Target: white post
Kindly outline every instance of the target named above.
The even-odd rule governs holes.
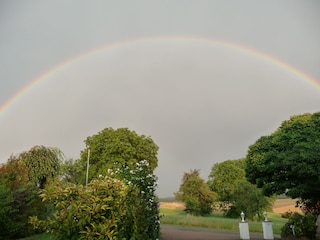
[[[240,238],[240,239],[245,240],[249,240],[250,238],[248,223],[248,222],[245,221],[245,215],[242,211],[240,215],[241,217],[241,221],[239,222]]]
[[[264,217],[264,221],[262,222],[263,232],[263,236],[265,240],[274,240],[272,224],[272,222],[268,220],[267,215],[267,213],[265,212],[263,213]]]
[[[88,185],[88,181],[89,167],[90,152],[90,146],[88,149],[87,164],[86,179],[86,185]]]

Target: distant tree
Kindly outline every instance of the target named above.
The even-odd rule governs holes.
[[[308,113],[300,115],[293,116],[288,120],[284,121],[281,125],[275,132],[268,136],[264,136],[258,139],[254,144],[250,146],[247,155],[246,175],[249,181],[262,188],[266,195],[285,193],[292,198],[300,198],[299,204],[301,204],[306,211],[320,214],[320,112],[312,114]]]
[[[136,163],[146,160],[148,162],[151,172],[157,167],[158,163],[157,155],[158,153],[158,147],[151,138],[144,135],[138,135],[135,131],[131,131],[126,128],[120,128],[115,130],[111,128],[106,128],[94,135],[89,137],[85,140],[85,144],[90,148],[90,170],[89,179],[96,177],[101,173],[103,174],[107,169],[113,169],[118,164],[132,168],[136,168]],[[82,168],[85,170],[88,156],[88,149],[86,148],[81,153],[81,160]]]
[[[82,166],[81,168],[80,162],[72,159],[69,159],[65,161],[60,165],[60,174],[61,180],[65,182],[70,183],[80,184],[81,182]]]
[[[247,181],[242,181],[244,182],[239,183],[234,192],[231,198],[231,200],[233,203],[226,213],[226,216],[231,217],[239,217],[242,210],[246,214],[246,218],[252,219],[256,216],[261,220],[263,211],[272,211],[272,206],[274,202],[274,198],[272,197],[266,198],[262,192],[263,191]]]
[[[10,157],[7,162],[7,163],[0,165],[0,182],[1,182],[11,189],[18,189],[18,188],[27,184],[29,179],[28,178],[28,169],[24,162],[20,160],[15,156],[10,156]]]
[[[215,199],[215,195],[209,188],[207,184],[204,180],[200,178],[199,170],[192,170],[188,173],[184,173],[180,187],[178,192],[175,193],[176,199],[185,203],[186,208],[185,211],[194,215],[209,215],[212,211],[212,205]]]
[[[62,152],[57,148],[48,147],[42,146],[34,146],[28,151],[24,152],[19,155],[19,159],[23,161],[27,168],[28,172],[29,180],[33,182],[42,190],[49,179],[53,179],[55,177],[59,174],[60,166],[63,160],[64,156]]]
[[[219,163],[214,164],[209,175],[208,180],[208,186],[213,192],[217,193],[217,197],[219,201],[230,201],[232,198],[240,182],[246,181],[245,174],[245,159],[240,159],[238,160],[229,160]]]

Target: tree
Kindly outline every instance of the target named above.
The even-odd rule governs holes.
[[[28,170],[24,162],[18,159],[14,156],[11,156],[7,163],[0,166],[0,230],[1,234],[0,239],[17,239],[31,235],[35,233],[28,221],[28,217],[32,215],[36,215],[40,217],[43,215],[45,208],[38,194],[38,188],[33,184],[29,183],[28,178]]]
[[[83,169],[82,168],[79,162],[72,159],[69,159],[65,161],[60,165],[60,174],[59,174],[62,180],[67,183],[71,183],[80,184],[81,182],[81,173]]]
[[[28,170],[25,164],[22,160],[20,160],[15,156],[10,156],[6,164],[2,164],[0,167],[0,182],[1,182],[11,189],[11,190],[20,188],[22,186],[26,185],[28,182]]]
[[[246,218],[253,219],[257,215],[261,220],[263,211],[271,211],[272,206],[275,198],[268,198],[263,195],[262,190],[247,181],[239,182],[239,183],[231,197],[233,204],[227,212],[225,216],[232,217],[239,217],[242,210],[246,214]]]
[[[206,215],[211,213],[212,209],[212,205],[215,198],[215,194],[210,190],[207,184],[204,180],[200,178],[199,170],[192,170],[188,173],[184,173],[180,187],[178,192],[175,193],[176,199],[184,202],[186,207],[185,211],[194,215]]]
[[[247,155],[246,175],[249,181],[255,184],[259,187],[262,187],[265,194],[270,195],[274,193],[279,194],[285,193],[292,198],[297,198],[301,199],[297,203],[301,205],[308,212],[320,213],[320,112],[312,114],[308,113],[300,115],[293,116],[288,120],[284,121],[281,125],[275,132],[268,136],[264,136],[258,139],[254,144],[250,146]]]
[[[106,128],[94,135],[89,137],[85,140],[86,146],[90,147],[90,179],[97,177],[100,173],[104,173],[108,169],[113,169],[116,164],[121,164],[135,169],[137,163],[145,160],[149,163],[149,167],[152,172],[157,167],[158,161],[157,157],[158,147],[151,138],[144,135],[138,135],[137,133],[126,128],[120,128],[116,130],[110,128]],[[81,153],[81,163],[84,170],[86,167],[88,153],[88,149],[84,149]]]
[[[58,175],[60,167],[64,157],[63,153],[57,148],[41,146],[34,146],[28,151],[24,152],[19,155],[19,159],[23,161],[27,167],[28,171],[29,180],[33,182],[41,189],[43,189],[48,180],[53,178]]]
[[[223,201],[230,201],[232,197],[240,182],[246,181],[245,174],[245,159],[241,159],[237,160],[229,160],[219,163],[214,164],[209,175],[208,185],[211,190],[217,194],[218,200]]]

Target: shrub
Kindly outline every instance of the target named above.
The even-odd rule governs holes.
[[[298,213],[293,213],[290,217],[288,221],[284,226],[281,231],[281,237],[284,239],[295,239],[291,237],[294,237],[299,238],[306,237],[309,239],[314,239],[316,231],[316,226],[315,224],[316,220],[316,216],[310,213],[306,213],[305,215],[302,215]]]
[[[281,214],[281,217],[284,218],[290,218],[292,216],[293,212],[289,210],[289,211],[286,212]]]
[[[119,167],[114,170],[109,169],[106,174],[106,177],[101,176],[97,179],[92,181],[86,186],[70,184],[64,185],[60,184],[47,187],[40,195],[44,201],[49,203],[55,212],[45,220],[41,220],[35,216],[29,219],[35,228],[42,229],[55,235],[57,239],[129,239],[133,240],[148,239],[158,239],[160,231],[160,219],[157,198],[155,194],[156,184],[156,178],[148,169],[148,162],[144,161],[137,163],[135,169],[127,167]]]
[[[136,164],[135,168],[131,168],[127,166],[118,166],[112,174],[114,174],[119,178],[124,180],[128,184],[129,192],[127,202],[128,206],[126,221],[123,221],[122,227],[128,230],[122,238],[136,240],[145,239],[158,239],[160,232],[160,220],[158,199],[155,193],[157,185],[157,178],[149,168],[149,163],[146,161],[141,161]]]
[[[29,219],[35,228],[43,229],[52,234],[58,239],[116,239],[121,229],[118,229],[118,224],[126,213],[126,207],[127,187],[124,182],[107,176],[100,179],[91,181],[88,186],[77,185],[71,184],[66,187],[55,185],[43,190],[40,195],[44,201],[48,202],[55,209],[53,216],[49,216],[46,220],[40,220],[35,216]]]
[[[252,220],[256,218],[260,220],[263,218],[263,211],[270,211],[272,205],[275,199],[271,197],[269,198],[264,196],[261,190],[254,185],[246,181],[245,181],[239,184],[237,189],[232,197],[233,203],[230,208],[226,213],[226,217],[236,218],[240,216],[242,210],[245,214],[247,219],[251,219]]]
[[[28,222],[28,217],[34,215],[41,215],[44,209],[44,207],[38,194],[38,190],[35,186],[28,183],[27,172],[27,168],[23,163],[12,156],[7,163],[0,166],[0,232],[1,234],[0,239],[11,239],[25,237],[34,234],[35,232],[32,227]]]

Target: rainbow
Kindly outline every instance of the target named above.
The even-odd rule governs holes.
[[[100,47],[91,50],[76,56],[61,63],[57,65],[45,72],[25,86],[19,91],[6,101],[0,108],[0,115],[4,113],[8,108],[16,102],[30,90],[40,83],[46,80],[51,76],[73,64],[78,61],[87,57],[92,56],[98,53],[113,49],[119,48],[130,45],[161,41],[174,42],[188,41],[198,43],[216,45],[227,48],[243,52],[250,55],[263,59],[291,73],[315,87],[320,89],[320,82],[315,79],[306,73],[294,67],[279,59],[268,54],[246,46],[235,43],[217,39],[199,37],[191,36],[157,36],[153,37],[147,37],[131,39],[117,42],[113,43]]]

